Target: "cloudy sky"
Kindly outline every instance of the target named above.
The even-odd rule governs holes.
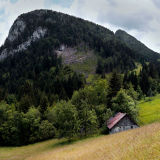
[[[150,48],[155,51],[160,53],[160,0],[0,0],[0,45],[2,45],[8,34],[10,28],[14,21],[20,14],[25,13],[37,9],[49,9],[60,12],[65,13],[91,21],[106,27],[115,32],[118,28],[124,30],[135,37]]]

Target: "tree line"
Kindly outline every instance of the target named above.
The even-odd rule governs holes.
[[[47,100],[47,97],[44,97],[41,101],[40,105],[37,107],[33,105],[25,110],[17,108],[21,106],[21,102],[18,102],[13,95],[9,96],[7,101],[1,101],[0,106],[0,146],[15,145],[20,146],[51,138],[60,138],[65,137],[70,140],[75,137],[82,137],[99,132],[107,134],[107,129],[106,125],[108,118],[117,112],[124,112],[130,115],[135,120],[138,113],[138,110],[136,106],[137,93],[131,84],[128,89],[123,89],[122,82],[123,79],[121,75],[116,72],[113,72],[108,80],[105,78],[96,77],[92,84],[88,86],[88,85],[74,92],[70,100],[61,100],[57,99],[51,106]],[[30,96],[30,101],[32,101]]]
[[[124,74],[123,84],[125,89],[127,88],[127,84],[130,82],[133,85],[135,90],[139,93],[139,99],[141,99],[147,96],[152,97],[150,96],[154,96],[158,93],[160,93],[160,84],[159,75],[160,77],[159,70],[159,62],[155,63],[151,62],[147,65],[146,63],[143,64],[142,69],[141,69],[139,74],[137,76],[136,72],[133,71],[129,73],[129,72]]]

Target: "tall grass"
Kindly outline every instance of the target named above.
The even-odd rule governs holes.
[[[136,129],[105,136],[95,137],[82,140],[76,141],[70,144],[65,141],[67,140],[51,140],[27,146],[22,147],[8,148],[0,148],[0,159],[9,159],[7,160],[13,159],[20,160],[18,159],[35,160],[70,160],[74,159],[79,160],[95,160],[99,159],[105,160],[103,159],[110,160],[130,160],[142,159],[146,160],[151,159],[160,159],[160,123],[156,123],[149,125]]]
[[[141,100],[139,103],[139,124],[142,125],[149,124],[156,121],[160,122],[160,94],[156,96],[151,98],[146,98],[145,100]]]

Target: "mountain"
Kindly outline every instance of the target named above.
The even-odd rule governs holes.
[[[30,50],[34,50],[34,52],[40,52],[40,48],[47,43],[47,48],[55,52],[58,56],[58,57],[62,56],[63,61],[62,62],[65,66],[66,64],[70,65],[73,69],[88,73],[95,72],[95,71],[100,74],[104,72],[110,72],[116,67],[120,72],[124,72],[126,70],[131,70],[135,69],[135,62],[138,61],[140,62],[145,61],[154,61],[158,58],[160,58],[160,55],[152,51],[149,52],[144,49],[144,52],[139,52],[141,45],[137,45],[134,47],[130,47],[128,40],[124,42],[118,31],[114,34],[113,32],[106,28],[88,21],[83,20],[83,19],[49,10],[36,10],[34,11],[20,15],[15,21],[11,28],[3,46],[1,46],[0,51],[0,61],[8,57],[14,57],[13,55]]]
[[[1,95],[0,100],[12,93],[18,95],[18,100],[27,95],[29,91],[25,91],[24,88],[31,84],[31,86],[39,92],[45,92],[50,100],[51,98],[51,94],[57,95],[64,99],[71,98],[73,91],[78,89],[82,86],[84,86],[84,80],[82,75],[74,73],[74,71],[81,73],[96,73],[101,74],[110,72],[116,68],[119,72],[123,73],[128,70],[132,70],[136,67],[135,62],[151,61],[155,61],[160,58],[160,55],[150,50],[148,51],[139,41],[139,43],[132,37],[134,44],[140,44],[145,51],[141,52],[137,45],[133,45],[136,47],[130,47],[131,38],[126,38],[125,44],[122,37],[127,37],[118,30],[115,35],[113,32],[106,28],[88,21],[83,20],[83,19],[49,10],[37,10],[20,15],[14,22],[4,43],[0,48],[0,75],[2,78],[0,79]],[[40,104],[37,102],[36,106]],[[66,65],[70,65],[71,67],[66,66]],[[29,96],[32,97],[33,93]]]
[[[46,139],[53,138],[54,136],[61,137],[66,137],[70,138],[76,135],[80,135],[93,133],[103,126],[104,122],[108,116],[115,112],[128,112],[136,117],[137,111],[134,101],[138,95],[141,95],[139,99],[146,96],[156,95],[160,90],[159,81],[160,73],[155,72],[160,70],[160,64],[154,65],[159,55],[155,53],[151,56],[142,53],[131,47],[116,36],[113,32],[106,28],[82,19],[49,10],[36,10],[19,16],[15,21],[10,30],[4,44],[0,48],[0,116],[0,146],[25,145]],[[100,74],[104,78],[95,80],[97,76],[90,85],[86,85],[86,73],[95,73]],[[135,69],[137,62],[145,62],[153,61],[148,65],[145,63],[139,75],[134,72],[125,72]],[[119,73],[115,71],[110,76],[110,80],[105,79],[105,74],[113,71],[113,69],[117,69]],[[124,73],[123,86],[121,84],[122,77],[120,73]],[[126,89],[118,92],[122,88]],[[122,99],[120,103],[118,99]],[[133,89],[137,90],[138,94]],[[106,132],[106,129],[101,131]]]
[[[126,31],[121,30],[117,30],[115,34],[116,37],[122,42],[126,44],[131,48],[141,55],[144,56],[146,61],[150,61],[152,59],[154,62],[157,61],[157,60],[160,56],[160,54],[150,49],[142,43],[139,41],[134,37],[125,32]]]

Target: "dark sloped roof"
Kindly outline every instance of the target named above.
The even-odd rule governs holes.
[[[126,114],[127,113],[122,113],[121,112],[117,113],[113,118],[112,116],[107,122],[107,127],[110,129],[122,119]]]

